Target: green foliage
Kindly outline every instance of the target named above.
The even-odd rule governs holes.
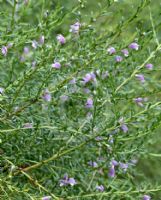
[[[159,144],[159,133],[161,123],[160,74],[160,51],[161,47],[160,20],[160,6],[159,1],[141,0],[100,0],[94,1],[72,0],[68,1],[62,0],[33,0],[25,1],[8,0],[0,2],[0,48],[7,47],[7,55],[0,53],[0,65],[1,71],[0,88],[4,89],[0,96],[0,198],[8,200],[25,200],[30,199],[35,200],[40,199],[44,196],[49,196],[53,199],[65,200],[69,199],[130,200],[142,199],[145,193],[157,199],[161,189],[161,181],[155,176],[155,185],[152,179],[155,169],[153,162],[158,170],[159,166],[157,162],[160,158],[159,145],[156,148],[156,137]],[[116,174],[114,178],[108,176],[113,158],[121,163],[128,164],[127,171],[116,166]],[[76,180],[77,184],[59,187],[65,173]],[[94,73],[97,77],[85,85],[82,80],[89,73]],[[75,33],[69,32],[70,26],[77,22],[81,24],[79,32]],[[56,37],[60,33],[67,39],[65,44],[61,45]],[[39,41],[41,36],[45,37],[44,44],[36,43],[37,48],[33,48],[33,41]],[[127,47],[133,42],[138,42],[139,51]],[[135,77],[139,74],[144,74],[146,80],[143,84]],[[118,52],[114,55],[109,55],[107,49],[112,46]],[[143,106],[139,106],[134,100],[139,97],[144,98]],[[93,108],[86,108],[86,103],[89,98],[93,99]],[[61,69],[55,69],[51,66],[56,61],[61,63]],[[129,49],[129,56],[124,58],[121,49]],[[51,94],[51,101],[45,101],[44,92]],[[155,67],[150,71],[144,66],[151,62]],[[123,57],[123,62],[116,62],[115,58],[116,54]],[[104,185],[103,193],[95,189],[97,185]],[[89,166],[89,161],[97,162],[98,167]],[[139,160],[138,167],[133,164],[133,160]],[[128,132],[123,130],[122,125],[128,126]],[[24,47],[29,48],[29,52],[24,53]],[[72,78],[76,78],[76,83],[71,83]],[[140,172],[145,170],[146,177]],[[85,93],[86,87],[91,91]],[[160,170],[156,174],[160,174]]]

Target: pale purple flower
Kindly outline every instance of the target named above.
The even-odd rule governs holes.
[[[127,171],[128,167],[128,165],[129,164],[120,162],[119,164],[120,168],[124,170],[125,171]]]
[[[1,51],[4,56],[7,56],[8,50],[6,46],[2,46],[2,47]]]
[[[38,45],[38,43],[35,39],[33,42],[32,40],[32,47],[35,49],[37,49]]]
[[[134,100],[136,104],[142,107],[143,105],[143,103],[144,99],[140,97],[136,98]]]
[[[69,31],[73,33],[77,33],[75,34],[79,33],[79,28],[80,30],[81,24],[78,22],[76,22],[76,23],[70,26],[70,30]]]
[[[68,175],[66,173],[63,178],[63,179],[60,180],[60,186],[64,186],[68,185]]]
[[[146,82],[145,81],[144,75],[140,74],[136,74],[135,77],[142,83]]]
[[[85,76],[84,78],[83,76],[83,80],[84,84],[85,84],[91,81],[91,80],[95,80],[95,76],[96,77],[94,73],[92,71],[91,73],[87,73]]]
[[[0,94],[3,94],[4,90],[4,88],[0,87]]]
[[[118,166],[119,164],[116,160],[112,160],[111,163],[113,166]]]
[[[152,198],[148,195],[144,195],[143,198],[143,200],[150,200]]]
[[[113,164],[109,170],[108,176],[112,178],[116,177],[115,176],[115,166]]]
[[[76,182],[74,178],[70,178],[69,179],[68,174],[65,174],[63,178],[63,179],[60,180],[60,186],[64,186],[69,185],[73,186],[76,185]]]
[[[45,101],[50,102],[52,97],[51,96],[51,95],[48,89],[45,89],[45,90],[42,97]]]
[[[116,51],[114,47],[109,47],[107,50],[107,51],[109,54],[110,55],[114,54],[115,52],[116,54]]]
[[[74,79],[70,80],[70,84],[76,84],[76,78],[72,78]]]
[[[26,55],[29,54],[29,50],[30,52],[29,47],[24,47],[23,53]]]
[[[52,64],[52,68],[59,69],[61,68],[61,64],[59,62],[55,62]]]
[[[97,168],[98,166],[98,164],[94,161],[89,161],[88,164],[94,168]]]
[[[129,53],[127,49],[125,49],[121,50],[121,51],[125,57],[128,57],[129,55]]]
[[[86,102],[86,103],[85,107],[88,108],[92,108],[93,106],[93,102],[92,98],[88,98]]]
[[[116,56],[115,59],[116,62],[120,62],[124,59],[120,56]]]
[[[51,200],[52,197],[50,196],[46,196],[41,198],[43,199],[41,200]]]
[[[93,81],[96,77],[95,73],[91,72],[90,74]]]
[[[87,73],[89,74],[84,75],[86,76],[84,77],[83,78],[84,83],[89,83],[87,82],[91,81],[92,77],[91,79],[91,74]]]
[[[126,124],[122,124],[121,127],[122,131],[125,133],[129,132],[128,131],[128,128]]]
[[[96,186],[96,190],[97,190],[101,192],[105,191],[104,190],[104,186],[102,185],[98,186]]]
[[[130,44],[129,47],[131,49],[138,50],[139,49],[139,45],[135,42],[134,42]]]
[[[45,40],[45,38],[43,34],[42,36],[40,36],[39,40],[39,44],[42,45],[44,44]]]
[[[85,88],[83,89],[84,93],[88,94],[91,93],[91,90],[87,88]]]
[[[24,62],[25,60],[25,56],[23,54],[20,58],[20,62]]]
[[[58,35],[56,36],[58,37],[56,37],[59,43],[61,44],[65,44],[66,42],[66,40],[64,36],[60,34]]]
[[[23,126],[24,128],[29,129],[33,128],[33,127],[32,123],[25,123]]]
[[[76,185],[76,182],[74,178],[69,178],[68,183],[69,184],[72,186]]]
[[[120,122],[120,127],[123,132],[126,133],[128,132],[128,127],[127,126],[124,122],[123,116],[121,119],[120,117],[119,124]]]
[[[145,65],[146,68],[150,70],[154,69],[153,68],[153,64],[149,63]]]

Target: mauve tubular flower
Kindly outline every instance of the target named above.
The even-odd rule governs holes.
[[[113,166],[118,166],[119,164],[116,160],[112,160],[111,163]]]
[[[135,42],[134,42],[130,44],[129,47],[131,49],[138,50],[139,49],[139,45]]]
[[[120,127],[123,132],[126,133],[128,132],[128,127],[127,126],[124,122],[123,116],[121,119],[120,117],[119,124],[120,122]]]
[[[143,103],[144,99],[140,97],[136,98],[134,100],[137,105],[143,107]]]
[[[60,34],[58,36],[57,34],[57,38],[56,36],[58,42],[63,45],[64,44],[66,43],[66,40],[64,36]]]
[[[150,200],[152,198],[148,195],[144,195],[143,198],[143,200]]]
[[[29,54],[29,50],[30,52],[29,47],[24,47],[23,53],[26,55]]]
[[[61,64],[58,62],[56,62],[52,64],[52,68],[59,69],[61,68]]]
[[[20,62],[23,62],[21,63],[25,62],[25,56],[23,54],[20,58]]]
[[[63,186],[69,185],[73,186],[77,184],[74,178],[70,178],[69,179],[68,174],[65,174],[63,178],[63,179],[60,180],[60,184],[61,188]]]
[[[90,80],[91,82],[91,78],[92,80],[91,74],[87,73],[89,74],[84,75],[86,76],[84,77],[83,78],[84,83],[88,83]]]
[[[135,77],[142,83],[146,82],[145,81],[144,75],[140,74],[136,74]]]
[[[86,102],[86,103],[85,107],[88,108],[93,108],[93,100],[90,98],[88,98]]]
[[[121,50],[121,51],[125,57],[128,57],[129,55],[129,53],[127,49],[125,49]]]
[[[38,45],[38,43],[35,39],[33,42],[32,40],[32,47],[35,49],[37,49]]]
[[[74,178],[69,178],[68,183],[69,184],[72,186],[76,185],[76,182]]]
[[[125,133],[129,132],[128,131],[128,128],[126,124],[122,124],[121,127],[122,131]]]
[[[98,167],[98,164],[94,161],[89,161],[88,163],[91,167],[96,168]]]
[[[4,88],[0,87],[0,94],[3,94],[4,90]]]
[[[39,40],[39,44],[42,45],[44,44],[45,40],[45,38],[43,34],[42,36],[40,36]]]
[[[153,64],[149,63],[145,65],[146,68],[150,70],[154,69],[153,68]]]
[[[120,168],[124,170],[125,171],[127,171],[128,167],[128,165],[129,164],[120,162],[119,164]]]
[[[113,164],[109,170],[108,176],[112,178],[116,177],[115,176],[115,166]]]
[[[52,197],[50,196],[46,196],[41,198],[43,199],[41,200],[51,200]]]
[[[78,22],[76,22],[76,23],[70,26],[70,30],[69,31],[76,34],[79,33],[79,28],[80,30],[81,24]]]
[[[43,99],[44,100],[48,102],[52,101],[51,100],[51,95],[49,91],[47,90],[49,89],[45,89],[45,90],[42,97]]]
[[[60,180],[60,186],[64,186],[68,185],[68,175],[66,173],[63,178],[63,179]]]
[[[83,76],[83,83],[85,84],[93,80],[95,80],[96,77],[94,73],[92,71],[91,73],[87,73],[85,76],[84,78]]]
[[[98,186],[96,186],[96,190],[97,190],[101,192],[105,191],[104,190],[104,186],[102,185]]]
[[[76,84],[76,78],[72,78],[74,79],[70,80],[70,84]]]
[[[2,46],[1,53],[2,51],[3,56],[7,56],[8,50],[6,46]]]
[[[90,94],[91,92],[91,90],[87,88],[84,88],[83,90],[85,94]]]
[[[115,53],[116,53],[116,51],[114,47],[109,47],[107,50],[108,54],[111,55]]]
[[[115,59],[116,62],[120,62],[124,59],[120,56],[116,56]]]

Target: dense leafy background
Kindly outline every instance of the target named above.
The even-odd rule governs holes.
[[[161,157],[160,136],[161,112],[160,55],[161,25],[160,1],[140,0],[90,0],[84,1],[68,0],[38,0],[22,1],[0,0],[0,44],[1,48],[12,42],[13,46],[8,49],[7,57],[0,53],[0,87],[4,88],[4,92],[0,97],[0,198],[16,200],[27,199],[39,199],[47,195],[55,199],[106,199],[131,200],[142,199],[144,194],[149,194],[154,199],[160,199],[161,181],[161,174],[160,165]],[[139,51],[129,50],[129,56],[120,63],[116,63],[115,56],[107,54],[107,49],[111,46],[115,47],[117,51],[116,55],[122,55],[120,51],[135,41],[139,44]],[[127,172],[117,167],[115,178],[108,177],[111,159],[130,164],[132,160],[138,160],[136,165],[129,164]],[[90,94],[85,93],[82,78],[89,72],[94,72],[96,76],[96,82],[87,84]],[[75,177],[77,182],[75,186],[60,187],[59,182],[67,172],[70,177]],[[78,35],[69,32],[70,26],[78,21],[82,24]],[[35,49],[31,45],[34,40],[38,41],[43,34],[46,42]],[[123,117],[129,130],[127,134],[120,129],[119,119]],[[133,100],[138,97],[148,98],[143,107],[139,107]],[[51,102],[45,102],[42,96],[47,87],[52,96]],[[56,38],[57,34],[62,34],[66,39],[66,45],[60,45]],[[92,109],[85,108],[86,100],[91,97],[95,103]],[[142,84],[136,79],[135,74],[144,74],[146,82]],[[54,70],[51,66],[55,59],[63,66],[58,70]],[[22,60],[24,47],[29,47],[30,53]],[[102,185],[106,188],[103,193],[96,191],[96,185]],[[94,161],[98,163],[98,168],[89,167],[88,161]],[[153,70],[146,70],[145,64],[151,62],[154,66]],[[103,80],[102,75],[108,71],[109,76]],[[24,128],[25,123],[31,123],[32,127]],[[76,77],[76,85],[69,82]],[[101,140],[96,140],[97,136],[101,136]],[[64,95],[69,97],[64,102]],[[36,63],[34,68],[32,62]],[[110,143],[112,138],[114,142]]]

